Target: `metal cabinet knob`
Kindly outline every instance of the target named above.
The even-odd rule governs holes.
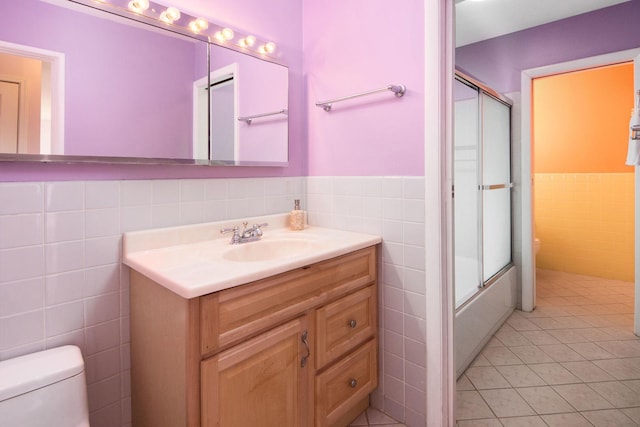
[[[355,329],[357,325],[357,321],[355,320],[350,320],[348,324],[349,324],[349,326],[353,329]]]
[[[350,387],[352,388],[356,388],[357,386],[357,380],[355,379],[351,379],[349,383]]]

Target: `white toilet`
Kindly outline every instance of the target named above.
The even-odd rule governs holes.
[[[0,426],[5,427],[89,427],[89,422],[84,362],[79,348],[75,346],[64,346],[11,359],[0,362]]]
[[[539,238],[535,237],[534,240],[534,250],[536,255],[537,255],[540,249],[541,243]]]

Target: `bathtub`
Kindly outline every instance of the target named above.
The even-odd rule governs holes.
[[[466,301],[456,312],[454,323],[454,342],[455,364],[457,376],[461,375],[480,352],[493,335],[506,320],[516,307],[516,288],[517,280],[516,267],[510,265],[492,278],[484,288],[474,296]]]

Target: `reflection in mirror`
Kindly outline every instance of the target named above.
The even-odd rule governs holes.
[[[288,159],[288,144],[281,143],[288,140],[288,69],[281,65],[269,62],[247,55],[239,55],[234,51],[217,46],[212,46],[210,87],[211,117],[211,136],[210,159],[220,161],[285,163]],[[206,89],[201,86],[200,90]]]
[[[3,114],[0,125],[0,153],[0,159],[31,159],[21,154],[64,155],[63,160],[75,160],[69,156],[96,157],[110,157],[105,161],[117,161],[117,157],[127,157],[127,161],[160,162],[164,159],[209,159],[208,129],[202,134],[199,123],[208,123],[208,94],[202,107],[196,89],[197,82],[209,79],[208,56],[209,44],[205,41],[137,22],[65,0],[55,0],[55,4],[39,0],[22,0],[4,8],[5,22],[0,28],[0,96],[4,112],[9,111],[10,102],[12,114]],[[267,62],[235,51],[218,47],[227,59],[227,64],[243,64],[247,58],[258,63]],[[285,131],[281,150],[285,157],[261,159],[259,154],[245,161],[286,164],[287,140]],[[236,132],[233,149],[242,153],[242,133]],[[243,74],[249,75],[253,65],[248,65],[236,77],[236,93],[242,86],[237,84]],[[235,164],[245,160],[240,156],[223,163]],[[17,68],[35,70],[29,74],[17,73]],[[17,65],[18,58],[25,63],[33,59],[31,66]],[[237,109],[241,104],[241,94],[237,94]],[[259,138],[271,142],[271,135]],[[194,111],[205,116],[194,116]]]

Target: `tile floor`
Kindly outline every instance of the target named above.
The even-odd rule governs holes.
[[[531,313],[515,311],[487,345],[457,382],[457,427],[508,426],[640,426],[640,339],[632,333],[633,325],[634,291],[632,283],[544,270],[537,270],[537,308]]]
[[[397,421],[376,409],[370,407],[357,418],[354,422],[350,424],[350,427],[372,426],[381,427],[405,427],[405,425],[397,422]]]

